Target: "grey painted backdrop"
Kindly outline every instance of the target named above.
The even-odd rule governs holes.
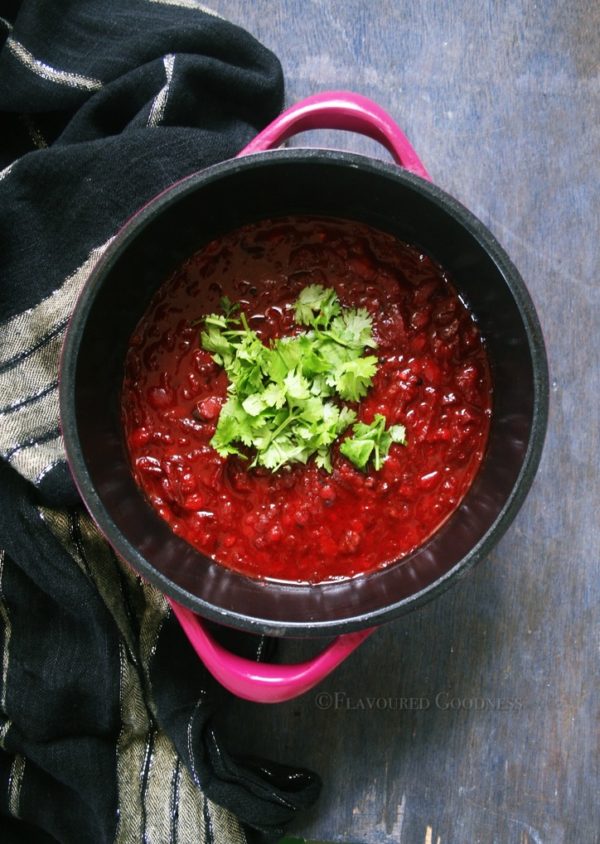
[[[280,57],[286,74],[288,103],[320,90],[346,87],[374,98],[394,116],[411,139],[435,181],[476,213],[501,241],[521,271],[536,303],[547,339],[552,382],[550,427],[541,467],[532,492],[511,529],[488,560],[450,592],[417,613],[383,628],[318,689],[295,702],[268,708],[236,702],[227,720],[232,747],[311,767],[324,776],[324,791],[317,809],[297,822],[296,834],[345,842],[424,844],[526,843],[591,844],[600,840],[598,748],[599,546],[599,357],[598,352],[600,149],[600,7],[595,0],[512,0],[393,2],[389,0],[213,0],[209,7],[248,29]],[[387,157],[372,141],[331,133],[310,133],[301,140]],[[305,656],[308,645],[291,642],[281,649],[288,658]]]

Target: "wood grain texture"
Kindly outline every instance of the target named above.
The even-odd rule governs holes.
[[[410,137],[435,181],[478,215],[498,237],[520,270],[536,304],[547,340],[552,382],[550,425],[540,472],[522,511],[491,557],[451,591],[413,615],[384,627],[318,689],[294,703],[267,708],[236,702],[228,722],[232,747],[319,770],[326,784],[318,807],[296,824],[295,834],[344,842],[420,844],[526,844],[593,844],[600,840],[599,761],[599,558],[600,371],[598,349],[600,270],[600,7],[596,0],[475,2],[321,0],[212,0],[211,8],[248,29],[280,57],[286,76],[288,103],[327,88],[351,88],[375,99],[394,116]],[[304,140],[386,157],[372,141],[334,133],[312,133]],[[284,659],[306,655],[308,645],[286,641],[280,652]]]

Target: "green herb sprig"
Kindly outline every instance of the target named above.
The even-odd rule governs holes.
[[[338,401],[358,402],[366,395],[377,368],[377,357],[364,351],[376,347],[372,332],[372,320],[367,310],[342,308],[335,291],[311,284],[302,290],[294,306],[296,322],[309,330],[277,339],[267,347],[249,326],[244,313],[225,296],[221,301],[222,313],[206,315],[200,343],[226,371],[229,381],[227,401],[222,408],[211,444],[221,456],[241,454],[240,446],[254,449],[255,455],[250,466],[262,466],[274,471],[289,463],[306,463],[314,454],[317,465],[332,472],[330,449],[334,441],[356,421],[356,412]],[[385,428],[385,417],[378,413],[370,425],[360,422],[354,424],[353,435],[342,442],[340,450],[353,464],[363,470],[371,459],[376,470],[381,468],[392,442],[405,443],[405,429],[400,424]]]

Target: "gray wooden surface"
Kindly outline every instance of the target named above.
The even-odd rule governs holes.
[[[600,841],[598,678],[599,615],[599,400],[598,309],[600,282],[600,6],[596,0],[455,0],[451,2],[372,0],[207,0],[214,10],[244,26],[280,56],[286,74],[288,103],[328,87],[353,89],[374,98],[393,115],[410,137],[435,181],[474,211],[499,238],[521,271],[537,305],[547,341],[552,378],[550,426],[541,468],[531,493],[515,523],[489,559],[450,592],[413,615],[385,626],[319,688],[293,703],[268,708],[237,702],[229,722],[232,746],[319,770],[325,784],[318,807],[296,823],[295,834],[344,842],[440,844],[512,843],[589,844]],[[382,156],[375,144],[353,136],[310,133],[311,144],[331,144]],[[306,644],[285,643],[283,656],[305,654]]]

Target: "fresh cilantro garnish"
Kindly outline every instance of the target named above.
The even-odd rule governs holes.
[[[356,421],[356,411],[340,404],[339,400],[357,402],[366,395],[377,368],[377,356],[364,354],[366,349],[377,347],[372,335],[372,320],[366,309],[344,309],[334,290],[311,284],[302,290],[294,306],[296,322],[308,328],[304,333],[277,339],[267,347],[250,328],[243,311],[226,297],[221,300],[222,313],[206,315],[200,343],[225,370],[229,379],[228,398],[221,411],[211,444],[223,458],[230,454],[244,455],[241,445],[255,451],[251,466],[259,465],[275,471],[285,464],[296,462],[305,463],[313,455],[319,467],[332,471],[330,451],[332,443]],[[364,469],[371,458],[375,469],[379,469],[393,442],[405,443],[404,427],[398,425],[385,429],[385,417],[377,415],[371,425],[354,423],[353,435],[342,442],[339,450],[359,468]]]
[[[365,396],[372,382],[372,378],[376,372],[377,366],[377,358],[373,355],[348,361],[343,363],[338,371],[335,375],[335,384],[338,394],[344,399],[356,401]]]
[[[359,468],[363,469],[372,457],[374,469],[379,470],[388,454],[390,446],[393,442],[406,445],[405,428],[401,425],[395,425],[385,428],[386,420],[384,416],[376,413],[371,424],[359,422],[353,425],[352,436],[345,439],[340,446],[340,452]]]
[[[324,288],[320,285],[310,285],[303,289],[295,304],[295,316],[298,323],[314,327],[319,326],[327,326],[335,316],[341,313],[341,306],[334,290]]]

